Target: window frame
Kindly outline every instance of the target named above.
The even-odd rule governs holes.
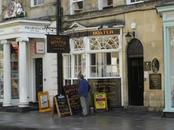
[[[83,11],[84,7],[84,0],[70,0],[70,13],[71,15],[76,14],[82,11]],[[78,8],[76,8],[76,6],[81,6]],[[80,5],[77,4],[79,3]],[[80,3],[81,3],[82,4],[80,4]]]
[[[114,4],[113,0],[112,1],[112,5],[108,4],[109,0],[98,0],[98,9],[101,10],[102,10],[109,7],[113,7],[113,2]]]

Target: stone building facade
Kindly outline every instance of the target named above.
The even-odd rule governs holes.
[[[165,105],[164,112],[174,112],[174,96],[173,89],[174,91],[173,74],[173,39],[173,28],[174,24],[173,22],[174,6],[174,2],[170,0],[165,0],[165,1],[158,5],[157,8],[158,13],[162,20],[163,25],[164,49],[164,72],[165,76],[164,77],[165,95]]]
[[[156,10],[156,6],[163,1],[153,0],[114,0],[63,0],[62,4],[64,16],[63,19],[63,29],[65,34],[70,35],[70,44],[72,48],[69,59],[72,66],[76,67],[76,57],[85,54],[86,58],[82,58],[87,65],[86,70],[82,71],[95,91],[105,91],[109,96],[109,102],[112,107],[122,106],[126,108],[130,106],[143,106],[151,110],[162,110],[164,106],[164,88],[165,90],[164,81],[164,63],[162,21]],[[93,49],[91,45],[97,44],[101,46],[105,43],[101,40],[112,42],[108,40],[108,36],[117,38],[117,41],[111,41],[119,45],[112,48],[97,48]],[[96,66],[103,66],[105,68],[110,67],[110,69],[104,71],[104,75],[93,75],[92,71],[100,73],[101,71],[93,70],[92,66]],[[77,69],[71,70],[71,75],[67,75],[67,80],[72,80],[71,84],[76,76]],[[86,50],[82,51],[78,51],[73,48],[77,43],[85,46]],[[105,57],[108,57],[102,61],[106,63],[99,63],[99,59],[101,58],[100,54]],[[109,53],[111,53],[111,64],[109,61]],[[117,72],[110,75],[106,74],[111,72]],[[103,87],[110,90],[100,90]],[[101,80],[111,79],[107,81],[103,81]],[[111,91],[115,94],[110,94],[110,91]],[[111,35],[109,31],[113,31]],[[114,89],[109,87],[116,87]],[[100,67],[96,68],[100,70]],[[100,84],[106,84],[105,86]],[[117,30],[116,33],[114,31]]]
[[[19,108],[23,108],[28,107],[30,103],[38,102],[38,92],[43,91],[48,91],[51,99],[51,97],[57,94],[57,58],[56,54],[51,53],[47,53],[47,34],[56,34],[55,26],[56,10],[56,0],[0,0],[1,19],[0,28],[0,40],[1,52],[0,50],[1,58],[0,81],[1,85],[0,92],[0,101],[3,107],[18,106]]]
[[[162,0],[61,0],[62,12],[62,34],[70,35],[70,53],[63,54],[64,70],[64,84],[72,84],[77,83],[77,76],[79,72],[83,73],[85,77],[89,82],[92,88],[91,98],[95,92],[102,91],[107,93],[109,108],[120,107],[129,108],[129,106],[142,106],[152,110],[162,110],[164,107],[164,96],[165,85],[164,80],[163,24],[162,20],[156,9],[157,5],[161,4]],[[0,0],[2,4],[1,10],[0,39],[1,46],[0,59],[1,92],[0,99],[4,106],[10,106],[17,105],[20,107],[28,106],[29,102],[37,102],[37,91],[48,91],[51,98],[57,94],[57,55],[52,53],[47,53],[47,43],[46,34],[56,34],[56,0]],[[89,105],[93,105],[92,101]]]

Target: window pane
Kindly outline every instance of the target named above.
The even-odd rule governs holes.
[[[131,2],[136,2],[141,1],[143,0],[131,0]]]
[[[36,5],[43,4],[44,2],[44,0],[34,0],[33,4]]]
[[[63,62],[64,66],[63,69],[64,67],[64,75],[65,79],[70,78],[71,78],[71,59],[70,55],[65,55],[63,58],[63,59],[64,64]]]
[[[100,37],[92,37],[90,40],[90,49],[93,50],[100,50],[103,49],[101,50],[115,49],[119,48],[119,41],[118,36],[107,36],[103,37],[104,36]]]
[[[106,62],[107,60],[107,65],[111,65],[111,53],[107,53],[106,57],[107,55],[107,59]]]
[[[115,52],[111,53],[102,53],[90,54],[90,62],[91,60],[90,67],[90,76],[93,77],[110,77],[119,76],[119,57],[118,52]]]
[[[74,72],[74,76],[77,77],[79,76],[77,75],[81,72],[84,76],[85,75],[86,69],[86,59],[85,54],[76,54],[78,55],[74,55],[75,61]]]
[[[108,4],[109,5],[113,5],[113,0],[107,0]]]
[[[91,54],[90,56],[91,66],[91,75],[95,75],[96,73],[96,55],[95,54]]]
[[[33,4],[34,2],[34,5],[37,5],[37,0],[34,0]]]

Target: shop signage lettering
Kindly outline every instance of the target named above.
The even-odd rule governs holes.
[[[25,30],[31,32],[36,32],[34,33],[38,32],[41,32],[45,30],[43,27],[31,26],[24,26]]]
[[[69,37],[64,35],[47,35],[47,52],[50,53],[69,53],[70,50],[69,45]]]
[[[92,34],[92,35],[96,36],[94,35],[109,35],[114,34],[114,31],[112,30],[101,30],[97,31],[93,31]]]
[[[119,35],[120,34],[120,30],[118,29],[108,29],[104,30],[100,30],[92,31],[80,32],[69,34],[70,37],[76,37],[91,36],[96,36],[105,35],[109,35],[118,34]]]

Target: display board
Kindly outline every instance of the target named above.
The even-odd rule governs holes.
[[[65,97],[67,96],[61,95],[60,96],[56,95],[55,97],[54,95],[53,103],[53,107],[56,107],[56,111],[59,117],[63,117],[72,115],[72,112],[70,107],[69,100]],[[55,112],[55,110],[53,109],[54,114]]]
[[[51,111],[50,103],[49,96],[47,91],[43,92],[39,92],[38,95],[38,100],[39,108],[39,112],[47,112]]]
[[[95,107],[95,111],[107,111],[108,109],[107,100],[106,93],[104,92],[96,92],[94,95],[94,101]]]
[[[64,90],[66,95],[67,95],[70,105],[72,112],[72,114],[76,114],[80,112],[81,110],[80,98],[78,94],[78,85],[66,85],[68,86],[64,86]]]

